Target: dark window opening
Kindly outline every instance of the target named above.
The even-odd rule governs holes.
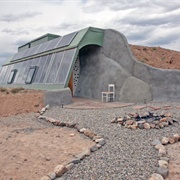
[[[14,70],[11,70],[7,83],[10,84],[12,84],[14,81],[17,71],[17,69],[12,69]]]
[[[29,69],[29,71],[26,78],[25,83],[27,84],[31,84],[33,81],[35,77],[38,67],[36,66],[31,66]]]

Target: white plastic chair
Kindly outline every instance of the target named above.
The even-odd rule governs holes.
[[[108,84],[108,91],[106,92],[102,92],[102,103],[105,99],[106,102],[113,102],[115,99],[115,85],[113,84]]]

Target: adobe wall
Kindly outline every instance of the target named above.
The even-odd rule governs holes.
[[[151,67],[136,60],[131,51],[124,35],[114,30],[105,30],[103,46],[102,48],[98,48],[92,49],[80,59],[81,65],[81,69],[80,76],[77,89],[75,95],[88,98],[101,99],[101,91],[107,91],[107,84],[115,84],[116,92],[116,101],[129,102],[143,102],[144,100],[149,101],[153,100],[158,101],[168,101],[166,100],[176,101],[180,96],[180,71],[174,70],[168,70],[158,69]]]

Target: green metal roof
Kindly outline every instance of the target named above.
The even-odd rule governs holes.
[[[49,54],[50,54],[66,50],[77,47],[78,51],[79,50],[83,47],[87,45],[95,45],[102,46],[103,42],[104,30],[102,29],[97,28],[93,27],[89,27],[78,31],[76,35],[72,41],[69,45],[61,48],[53,49],[49,51],[44,52],[27,57],[19,59],[12,61],[11,62],[12,58],[7,61],[4,65],[12,64],[15,63],[31,59],[35,58]]]

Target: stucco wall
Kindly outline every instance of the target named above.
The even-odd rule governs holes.
[[[133,55],[130,49],[126,39],[124,35],[114,30],[105,30],[104,37],[103,47],[87,47],[80,51],[80,59],[81,69],[80,76],[78,84],[75,95],[78,96],[89,98],[101,99],[101,91],[107,91],[108,84],[115,84],[116,94],[116,101],[131,102],[143,102],[146,98],[146,101],[155,100],[159,101],[174,100],[176,101],[180,96],[180,71],[174,70],[167,70],[157,69],[137,61]]]

